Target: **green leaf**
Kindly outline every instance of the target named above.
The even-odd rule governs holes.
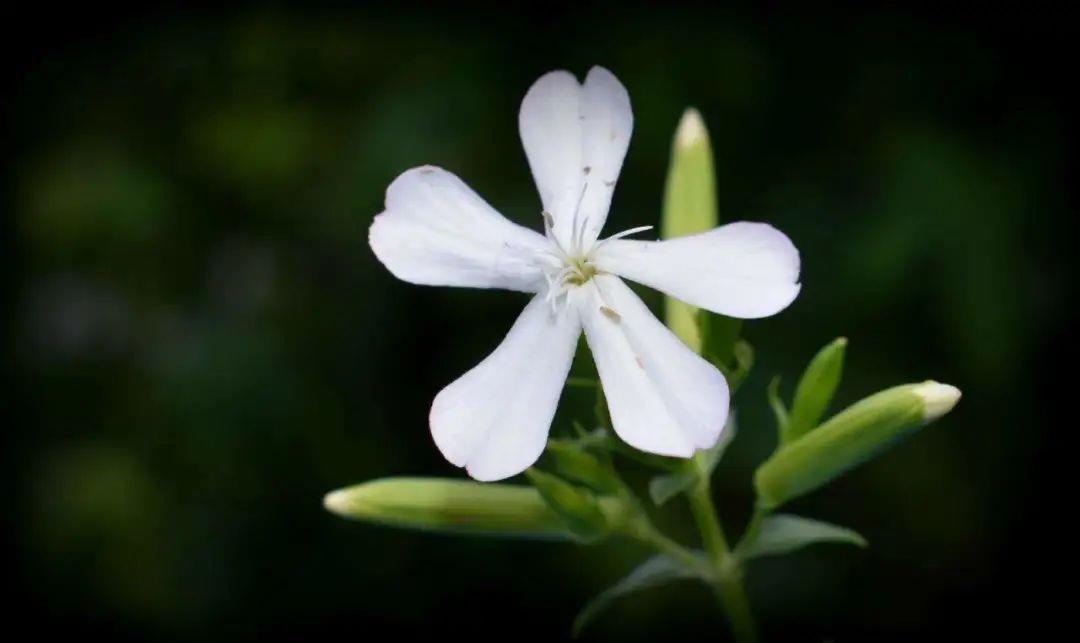
[[[744,340],[737,340],[731,352],[732,358],[725,362],[714,359],[713,363],[721,370],[725,377],[732,393],[736,391],[748,375],[754,363],[755,357],[753,346]]]
[[[928,381],[918,384],[902,385],[877,393],[850,406],[814,430],[783,446],[756,470],[754,481],[760,507],[770,510],[794,498],[814,490],[884,450],[894,443],[951,410],[960,397],[960,391],[951,386]]]
[[[788,442],[797,438],[814,428],[822,418],[832,398],[841,379],[847,342],[846,338],[841,337],[822,348],[811,361],[804,372],[797,386],[789,419],[784,436],[784,441]]]
[[[844,543],[866,548],[867,542],[863,537],[853,530],[823,522],[793,515],[777,514],[764,519],[754,541],[739,549],[736,553],[743,561],[759,557],[789,553],[815,543]]]
[[[697,475],[687,470],[679,473],[656,476],[651,479],[649,485],[649,494],[655,506],[661,506],[674,497],[693,486],[697,479]]]
[[[607,536],[612,530],[613,526],[601,508],[597,498],[588,490],[571,484],[556,476],[532,467],[525,472],[530,481],[551,509],[561,518],[568,529],[583,542],[594,542]]]
[[[649,484],[649,491],[650,497],[655,505],[661,506],[680,493],[690,489],[702,477],[707,478],[711,476],[728,446],[734,438],[737,430],[734,410],[729,415],[727,424],[716,444],[709,449],[704,451],[704,457],[700,459],[702,468],[697,464],[698,458],[687,461],[684,467],[674,473],[653,477]]]
[[[657,555],[645,561],[624,578],[589,601],[575,619],[573,626],[573,636],[577,637],[588,623],[598,614],[610,605],[615,599],[628,594],[678,581],[698,577],[695,572],[664,555]]]

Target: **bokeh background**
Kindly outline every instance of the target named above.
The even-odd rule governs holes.
[[[345,522],[321,510],[326,490],[386,474],[462,475],[441,458],[428,436],[426,417],[433,394],[492,350],[526,300],[519,294],[412,287],[396,280],[371,255],[365,235],[390,180],[409,167],[431,162],[456,172],[508,217],[539,228],[538,202],[516,133],[518,103],[530,82],[549,69],[607,65],[628,86],[635,110],[636,129],[609,221],[611,231],[657,221],[671,134],[685,106],[701,109],[715,143],[721,216],[765,220],[788,232],[802,252],[804,290],[784,314],[745,326],[759,363],[736,399],[743,428],[718,473],[717,495],[732,532],[745,520],[751,501],[749,475],[774,441],[763,389],[773,373],[783,375],[786,396],[808,357],[834,336],[851,338],[840,405],[891,384],[933,378],[961,386],[965,398],[950,417],[791,509],[858,529],[872,542],[869,550],[823,547],[752,565],[748,590],[769,635],[807,640],[851,640],[1037,627],[1047,606],[1035,580],[1055,519],[1044,487],[1053,480],[1061,398],[1053,388],[1076,306],[1066,295],[1076,257],[1069,184],[1072,124],[1064,103],[1068,25],[1051,15],[884,10],[633,8],[613,3],[468,12],[430,7],[368,8],[288,2],[228,9],[171,5],[123,13],[98,6],[8,20],[10,40],[4,197],[8,445],[4,449],[10,613],[42,634],[106,635],[115,640],[278,640],[401,634],[564,639],[577,608],[646,554],[627,542],[594,546],[434,537]],[[621,601],[588,631],[596,639],[723,638],[727,630],[702,587],[682,585]],[[589,413],[590,399],[570,391],[555,430]],[[658,517],[689,542],[687,512],[675,503]]]

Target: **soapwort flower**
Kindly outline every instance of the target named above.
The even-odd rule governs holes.
[[[369,242],[376,256],[396,277],[414,284],[506,289],[534,295],[494,353],[437,394],[430,412],[430,431],[443,456],[478,480],[499,480],[524,471],[540,457],[582,331],[597,365],[615,433],[625,442],[642,451],[685,458],[716,443],[726,423],[730,395],[724,376],[665,327],[619,277],[649,286],[692,305],[731,317],[761,318],[788,307],[799,292],[799,252],[784,234],[764,223],[734,222],[703,233],[661,241],[631,240],[624,238],[652,227],[634,228],[598,241],[631,136],[633,119],[628,92],[609,70],[593,66],[583,84],[565,70],[548,73],[535,82],[525,95],[519,114],[519,132],[542,202],[544,235],[507,220],[452,173],[430,165],[406,171],[388,187],[384,209],[370,227]]]

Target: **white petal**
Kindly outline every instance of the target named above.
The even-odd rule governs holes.
[[[739,222],[725,225],[703,233],[656,242],[618,239],[602,243],[595,252],[595,264],[602,271],[611,272],[661,291],[686,303],[718,313],[739,318],[758,318],[773,315],[787,307],[799,292],[800,259],[798,251],[786,235],[769,225],[761,223]]]
[[[616,77],[602,67],[592,67],[582,86],[570,72],[557,71],[546,74],[534,83],[524,98],[519,115],[519,129],[525,151],[545,210],[553,216],[553,232],[564,249],[590,247],[597,237],[607,217],[613,191],[626,153],[633,127],[633,118],[628,93]],[[576,239],[575,220],[581,231],[581,239]]]
[[[425,166],[405,171],[387,189],[384,212],[376,216],[369,230],[369,244],[381,262],[398,278],[416,284],[508,289],[536,293],[544,283],[542,271],[534,260],[535,254],[550,245],[541,234],[511,222],[498,213],[456,176],[440,168]]]
[[[569,370],[580,332],[580,324],[574,311],[564,307],[559,314],[554,314],[542,295],[535,296],[518,318],[502,343],[481,363],[442,390],[435,398],[430,415],[431,432],[439,449],[452,464],[465,467],[472,478],[487,481],[503,479],[524,471],[538,459],[544,448],[552,420]]]
[[[640,450],[669,456],[688,457],[696,450],[712,447],[721,434],[728,414],[729,394],[725,378],[714,366],[692,351],[655,317],[625,283],[611,275],[600,275],[576,292],[579,296],[576,302],[587,339],[598,369],[615,431],[624,441]]]

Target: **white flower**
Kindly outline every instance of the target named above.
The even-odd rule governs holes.
[[[435,443],[446,458],[478,480],[499,480],[524,471],[541,456],[581,331],[585,333],[603,385],[614,430],[627,443],[643,451],[685,458],[716,443],[725,424],[729,403],[729,389],[721,372],[686,346],[652,314],[620,277],[647,285],[693,305],[732,317],[757,318],[775,314],[791,303],[799,291],[799,254],[787,236],[766,224],[741,222],[722,226],[705,233],[657,242],[627,240],[620,237],[649,228],[636,228],[597,242],[632,133],[633,120],[628,93],[608,70],[594,66],[582,85],[567,71],[550,72],[537,80],[524,97],[519,116],[519,132],[543,205],[544,235],[506,220],[452,173],[429,165],[404,172],[387,189],[385,209],[372,223],[368,240],[377,257],[399,279],[418,284],[507,289],[535,294],[494,353],[436,395],[429,416]]]

